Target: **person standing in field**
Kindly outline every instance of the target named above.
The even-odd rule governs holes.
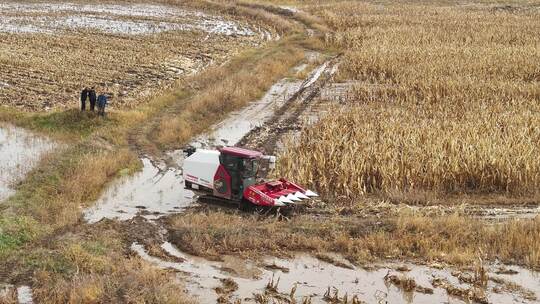
[[[105,108],[107,104],[107,98],[105,94],[100,94],[97,99],[98,111],[98,115],[103,116],[105,116]]]
[[[85,111],[86,107],[86,101],[88,97],[89,94],[89,90],[86,86],[81,92],[80,96],[81,106],[81,111]]]
[[[88,92],[89,99],[90,103],[90,111],[94,111],[94,110],[96,103],[96,92],[94,87],[92,87]]]

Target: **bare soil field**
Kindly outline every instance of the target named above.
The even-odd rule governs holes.
[[[203,13],[194,9],[156,4],[129,4],[31,3],[8,2],[0,4],[0,98],[1,104],[32,111],[42,111],[57,108],[70,108],[78,106],[79,94],[82,88],[95,86],[98,91],[112,95],[111,104],[115,109],[133,106],[147,99],[156,92],[168,88],[177,79],[192,74],[206,66],[222,62],[243,48],[256,46],[269,39],[273,39],[273,32],[261,30],[260,26],[209,13]]]

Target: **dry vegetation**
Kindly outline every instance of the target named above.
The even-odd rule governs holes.
[[[326,37],[327,45],[338,46],[345,50],[339,78],[356,80],[353,102],[302,133],[299,141],[281,157],[279,172],[316,187],[326,195],[356,196],[363,193],[432,191],[444,195],[450,193],[504,193],[513,195],[536,196],[540,185],[540,162],[537,156],[540,151],[539,91],[540,71],[537,63],[540,59],[540,10],[519,3],[516,8],[484,4],[465,6],[409,3],[403,4],[376,4],[347,1],[329,5],[314,6],[313,11],[324,19],[336,32]]]
[[[110,226],[104,223],[97,227],[86,227],[76,233],[63,236],[57,239],[49,240],[48,251],[42,250],[34,250],[24,256],[25,263],[20,269],[26,269],[30,267],[37,269],[33,281],[33,289],[34,297],[44,303],[193,303],[183,290],[183,286],[176,281],[173,273],[159,270],[145,263],[137,257],[132,257],[122,242],[123,235],[118,232],[118,227]]]
[[[271,218],[208,211],[204,213],[190,213],[175,217],[169,221],[168,225],[171,230],[171,241],[182,250],[197,255],[213,258],[232,253],[255,257],[265,254],[287,255],[297,251],[320,252],[332,251],[340,253],[354,263],[367,263],[377,258],[408,259],[427,261],[441,261],[461,265],[472,265],[480,253],[488,260],[495,260],[526,265],[535,268],[540,267],[540,217],[532,221],[512,221],[499,225],[487,225],[482,221],[473,221],[469,218],[457,215],[442,217],[402,214],[381,223],[374,219],[366,220],[337,216],[327,217],[322,220],[307,216],[295,216],[289,221],[281,221]]]

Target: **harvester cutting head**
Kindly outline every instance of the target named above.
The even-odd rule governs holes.
[[[250,186],[245,192],[245,198],[256,205],[271,206],[283,206],[292,205],[303,200],[318,196],[317,194],[309,190],[307,190],[291,182],[282,178],[275,181],[271,181],[260,184]]]
[[[278,180],[257,183],[257,176],[261,160],[266,158],[272,162],[276,159],[272,156],[265,156],[259,152],[237,147],[224,147],[216,151],[202,150],[190,151],[191,153],[184,161],[184,178],[186,182],[186,187],[191,188],[193,184],[198,188],[207,189],[213,196],[229,200],[247,203],[260,206],[284,206],[293,205],[301,201],[317,196],[317,194],[298,185],[282,178]]]

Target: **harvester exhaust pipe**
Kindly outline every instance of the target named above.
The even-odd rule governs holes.
[[[268,168],[273,170],[274,169],[275,169],[276,160],[276,156],[269,155],[265,155],[261,158],[268,161]]]

